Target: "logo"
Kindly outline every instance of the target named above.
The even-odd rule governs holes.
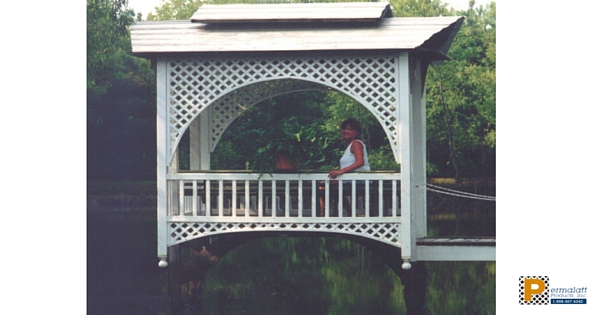
[[[520,293],[519,302],[522,305],[546,305],[550,303],[549,288],[549,276],[521,276],[519,279],[519,289]]]
[[[560,304],[587,304],[587,287],[565,287],[551,288],[550,285],[548,276],[521,276],[519,279],[519,303],[522,305],[537,305]]]

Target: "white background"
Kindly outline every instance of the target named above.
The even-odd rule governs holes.
[[[599,104],[597,77],[600,69],[592,43],[597,36],[597,14],[600,4],[594,1],[554,4],[545,0],[505,1],[497,8],[497,186],[497,314],[600,314],[600,283],[597,252],[600,231],[596,213],[600,211],[598,138]],[[2,112],[0,119],[2,182],[0,196],[3,217],[0,231],[3,253],[0,266],[4,272],[3,283],[7,289],[3,301],[4,309],[30,314],[39,313],[86,314],[86,116],[86,21],[84,1],[62,6],[50,1],[29,1],[25,12],[21,2],[16,1],[4,3],[4,12],[20,12],[24,14],[9,14],[0,20],[0,31],[5,42],[14,43],[3,48]],[[551,286],[588,286],[588,305],[522,306],[518,305],[518,277],[529,275],[549,276]]]

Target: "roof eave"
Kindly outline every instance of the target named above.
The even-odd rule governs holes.
[[[412,19],[398,18],[390,18],[377,25],[356,25],[350,29],[329,23],[327,27],[312,27],[302,26],[294,27],[295,23],[284,28],[270,28],[266,25],[249,28],[200,24],[187,21],[147,22],[131,25],[133,55],[152,56],[162,54],[182,53],[186,54],[193,53],[205,54],[210,53],[242,53],[265,52],[307,53],[325,51],[346,51],[350,52],[365,51],[395,51],[418,50],[428,54],[432,60],[448,60],[447,52],[465,17],[442,17],[437,19],[421,18]],[[423,32],[427,28],[431,29],[431,33]],[[406,29],[405,31],[392,31],[395,30]]]
[[[464,20],[464,17],[460,17],[459,19],[445,28],[434,34],[421,45],[418,47],[427,50],[436,50],[443,54],[447,54],[451,45],[461,26]]]

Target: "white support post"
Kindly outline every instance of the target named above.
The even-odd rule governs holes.
[[[412,242],[416,245],[416,239],[426,237],[427,235],[426,186],[426,103],[425,80],[427,68],[427,64],[420,59],[415,59],[411,66],[412,79],[411,86],[412,121],[412,139],[411,146],[412,162],[411,167],[413,171],[412,186],[414,190],[411,197],[413,199],[412,220],[413,237]],[[416,247],[412,251],[416,254]],[[418,256],[413,258],[418,260]]]
[[[210,170],[210,110],[204,110],[197,118],[193,120],[189,127],[190,129],[190,170]]]
[[[411,185],[412,178],[411,174],[410,135],[411,116],[410,95],[410,83],[409,52],[401,52],[398,58],[399,94],[400,111],[398,111],[400,116],[398,121],[400,125],[395,130],[400,133],[398,136],[400,148],[401,180],[401,252],[402,260],[411,260],[413,252],[413,244],[411,238],[412,227],[411,222],[411,200],[410,196],[412,192]]]
[[[424,186],[426,181],[425,124],[425,100],[420,61],[411,59],[408,52],[404,52],[399,55],[400,112],[401,174],[401,187],[402,259],[407,260],[417,261],[416,238],[426,236],[426,203]]]
[[[201,126],[200,117],[195,118],[190,124],[189,128],[189,132],[190,138],[189,137],[190,145],[189,143],[190,149],[189,155],[190,161],[189,160],[190,170],[200,170],[201,158],[200,154],[201,142]]]
[[[168,201],[167,194],[167,173],[168,163],[167,159],[169,155],[168,144],[168,103],[167,62],[164,60],[158,60],[156,69],[157,83],[157,255],[160,260],[159,266],[163,267],[167,267],[167,242],[168,238],[167,221]]]

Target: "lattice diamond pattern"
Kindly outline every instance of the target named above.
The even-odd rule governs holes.
[[[210,222],[170,222],[168,231],[169,235],[168,246],[177,244],[197,238],[218,234],[236,232],[265,231],[296,231],[327,232],[357,235],[377,240],[400,248],[400,223],[289,223],[279,223],[237,222],[233,223],[223,222],[218,223]]]
[[[394,152],[398,149],[398,136],[395,129],[399,118],[399,108],[397,94],[399,88],[397,62],[397,57],[390,54],[382,54],[377,56],[272,58],[232,59],[228,60],[218,59],[191,59],[172,61],[168,63],[169,111],[169,151],[172,158],[182,134],[194,118],[211,104],[216,104],[213,114],[213,131],[211,147],[215,144],[228,124],[244,110],[263,98],[278,92],[288,84],[258,85],[263,90],[249,87],[234,94],[228,95],[232,92],[255,83],[284,79],[294,79],[308,81],[336,89],[350,95],[371,111],[379,121],[390,139]]]

